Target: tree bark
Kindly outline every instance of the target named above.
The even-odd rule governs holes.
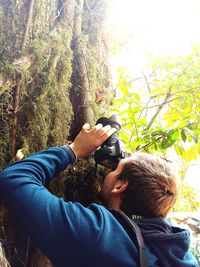
[[[36,0],[30,0],[28,11],[26,23],[24,35],[23,34],[22,50],[23,51],[26,45],[26,43],[28,38],[29,32],[29,28],[30,30],[33,15],[34,1]]]
[[[76,122],[76,126],[74,130],[74,136],[80,131],[82,126],[89,118],[88,113],[89,108],[88,104],[87,95],[90,88],[90,81],[88,65],[86,58],[86,44],[83,38],[82,32],[83,10],[84,2],[85,1],[81,0],[77,2],[75,7],[74,24],[74,35],[72,43],[73,48],[74,52],[74,87],[72,92],[71,90],[72,98],[73,109],[75,116]]]

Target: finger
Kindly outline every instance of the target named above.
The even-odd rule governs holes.
[[[102,129],[103,127],[103,125],[102,124],[98,124],[94,126],[96,127],[92,128],[94,129],[92,130],[96,132]]]
[[[106,133],[111,130],[111,126],[109,125],[105,125],[107,126],[104,126],[101,130],[102,133]]]
[[[102,135],[106,135],[105,134],[108,136],[112,135],[115,131],[116,133],[116,128],[110,126],[110,125],[106,125],[108,126],[103,127],[101,131],[102,131]]]
[[[89,123],[85,123],[82,128],[83,131],[89,130],[90,128],[90,127]]]
[[[118,130],[115,128],[110,128],[112,129],[108,130],[107,134],[110,136]]]
[[[96,135],[97,133],[98,137],[100,137],[110,130],[111,128],[111,126],[109,125],[103,127],[103,125],[102,125],[101,129],[99,125],[98,129],[99,127],[98,132],[96,129]]]
[[[107,139],[115,132],[116,132],[116,128],[111,128],[107,130],[102,133],[101,137],[100,141],[101,139],[101,142],[103,142]]]

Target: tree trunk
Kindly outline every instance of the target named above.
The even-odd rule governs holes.
[[[113,97],[114,93],[110,83],[111,79],[107,60],[108,52],[105,40],[106,33],[104,29],[105,14],[108,0],[23,0],[19,1],[9,0],[0,0],[0,171],[15,159],[17,149],[23,149],[23,153],[26,157],[33,152],[53,146],[62,145],[74,138],[86,121],[93,125],[98,117],[106,115]],[[52,266],[49,260],[44,257],[33,245],[31,241],[16,224],[3,205],[0,205],[0,216],[1,230],[0,235],[6,254],[11,266],[32,266],[37,267]],[[85,206],[96,199],[97,186],[93,176],[93,160],[79,162],[76,168],[70,169],[51,185],[49,190],[67,200],[78,200]]]
[[[76,75],[76,79],[79,78],[80,82],[78,83],[79,89],[78,104],[76,101],[75,105],[76,107],[75,114],[76,112],[77,121],[76,125],[77,127],[77,131],[80,131],[82,123],[86,122],[88,118],[87,113],[88,108],[87,105],[87,92],[89,91],[90,87],[90,80],[88,71],[88,67],[85,54],[86,54],[86,48],[84,42],[82,38],[82,28],[83,8],[84,2],[85,1],[81,0],[80,1],[79,0],[75,9],[74,24],[74,33],[73,44],[74,56],[75,68],[79,71]]]

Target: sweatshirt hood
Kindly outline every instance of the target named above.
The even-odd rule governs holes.
[[[155,218],[146,218],[138,220],[137,223],[143,235],[144,240],[147,248],[151,254],[156,255],[156,256],[152,258],[152,262],[150,264],[158,266],[167,267],[173,267],[171,266],[181,267],[198,266],[196,261],[189,251],[190,245],[190,234],[188,230],[181,228],[177,226],[173,226],[168,220],[160,218],[159,216]]]

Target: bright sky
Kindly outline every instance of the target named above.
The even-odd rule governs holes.
[[[193,44],[200,44],[200,0],[122,0],[114,0],[108,16],[111,27],[114,28],[120,42],[120,52],[113,56],[111,63],[113,67],[113,73],[115,77],[115,72],[118,67],[123,67],[129,70],[133,77],[141,76],[141,70],[147,72],[147,63],[149,60],[150,56],[179,56],[188,54],[192,49]],[[200,171],[200,163],[197,165],[191,165],[188,169],[186,180],[191,182],[192,186],[200,189],[200,180],[197,176]]]
[[[188,53],[191,51],[192,43],[200,43],[200,34],[199,30],[200,24],[200,0],[122,0],[113,0],[109,15],[109,23],[114,26],[120,39],[125,39],[122,46],[121,52],[112,60],[114,66],[117,66],[119,61],[121,66],[127,66],[131,72],[138,71],[138,69],[145,68],[148,58],[149,53],[157,55],[183,55]]]

